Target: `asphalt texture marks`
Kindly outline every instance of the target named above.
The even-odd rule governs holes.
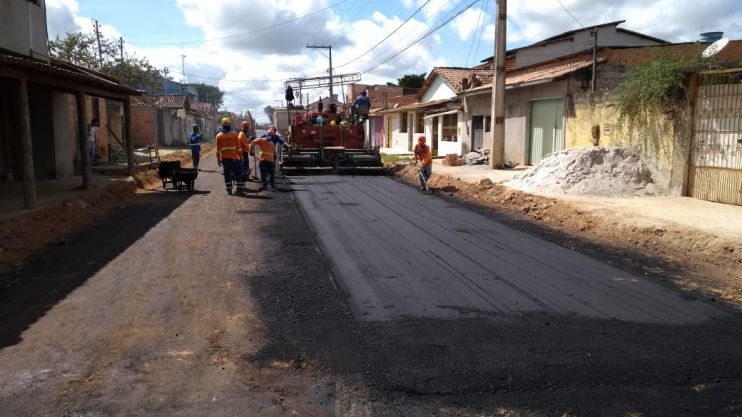
[[[295,187],[304,191],[294,193],[298,202],[317,234],[326,255],[332,261],[334,273],[351,295],[354,312],[361,320],[385,320],[416,317],[450,318],[463,317],[504,317],[516,314],[537,312],[646,323],[693,323],[727,315],[724,311],[708,303],[687,298],[671,289],[589,257],[511,228],[453,203],[449,200],[414,191],[409,187],[383,177],[318,176],[292,179]]]

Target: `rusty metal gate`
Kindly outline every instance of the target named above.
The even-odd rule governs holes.
[[[742,205],[742,84],[735,84],[700,85],[696,98],[691,155],[689,195],[695,198],[711,201],[731,204]]]

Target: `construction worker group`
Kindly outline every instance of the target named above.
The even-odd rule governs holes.
[[[255,154],[254,149],[258,148],[259,152],[257,157],[260,162],[254,167],[256,174],[259,169],[261,185],[260,191],[268,190],[269,184],[272,190],[276,190],[275,183],[275,165],[277,158],[277,146],[281,145],[283,149],[288,150],[288,146],[276,133],[275,128],[271,127],[266,133],[257,139],[253,136],[248,136],[250,132],[250,125],[247,121],[241,123],[241,129],[238,134],[232,130],[231,119],[224,117],[221,122],[221,130],[216,137],[216,154],[218,165],[223,167],[225,186],[227,193],[231,195],[244,195],[246,191],[244,182],[249,181],[250,165],[249,161],[251,156]],[[236,190],[232,189],[236,183]]]

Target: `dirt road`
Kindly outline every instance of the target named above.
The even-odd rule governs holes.
[[[742,413],[742,349],[742,323],[735,313],[636,277],[634,273],[554,249],[543,242],[480,219],[488,233],[478,238],[477,227],[445,224],[439,237],[417,231],[425,244],[420,259],[438,259],[447,245],[462,254],[464,275],[449,274],[451,290],[439,290],[449,283],[439,269],[407,276],[415,267],[401,263],[399,256],[411,254],[405,239],[395,238],[382,245],[375,238],[404,235],[410,219],[405,208],[422,198],[415,190],[380,179],[296,178],[290,192],[251,193],[247,198],[226,196],[219,173],[206,171],[198,178],[196,195],[156,192],[145,194],[100,223],[34,256],[25,266],[0,276],[0,416],[433,416],[736,416]],[[294,201],[329,205],[323,215],[331,220],[350,247],[384,249],[370,268],[372,252],[344,258],[348,248],[328,245],[322,224]],[[468,268],[477,250],[500,255],[491,260],[515,269],[514,258],[529,264],[511,278],[489,263]],[[477,216],[448,201],[434,197],[425,203],[437,212],[416,214],[429,219],[450,211],[457,216]],[[540,285],[537,278],[575,287],[573,295],[534,291],[540,303],[524,294]],[[590,275],[574,275],[575,268],[547,268],[543,263],[588,262]],[[377,287],[362,290],[371,302],[366,306],[353,284],[362,276]],[[392,192],[400,201],[384,203],[392,215],[381,213],[376,205]],[[625,315],[616,305],[622,301],[632,306]],[[205,169],[216,170],[213,157],[203,163]],[[358,223],[353,221],[352,212],[366,213]],[[357,186],[363,192],[347,192],[348,184]],[[345,275],[343,267],[366,275]],[[383,309],[387,295],[395,307]],[[595,302],[597,296],[608,297],[605,305]],[[492,270],[496,279],[484,280]],[[545,270],[549,277],[532,275]],[[445,292],[448,304],[439,304]],[[539,256],[524,256],[537,249]]]

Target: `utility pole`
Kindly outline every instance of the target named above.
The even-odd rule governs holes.
[[[97,42],[98,51],[99,57],[99,65],[101,68],[103,64],[102,55],[102,51],[100,38],[99,23],[97,20],[93,19],[93,20]]]
[[[594,39],[593,44],[593,53],[592,68],[591,89],[591,93],[594,94],[595,92],[596,75],[597,57],[598,35],[598,28],[596,27],[591,31],[591,35]]]
[[[329,49],[329,84],[330,98],[332,102],[334,102],[333,93],[333,78],[332,55],[332,45],[307,45],[307,48],[312,49]]]
[[[120,84],[124,85],[124,42],[122,37],[121,36],[119,40],[120,56]]]
[[[505,130],[505,73],[507,0],[497,0],[496,7],[496,18],[495,49],[493,65],[492,113],[491,118],[491,129],[493,137],[493,147],[490,160],[490,167],[493,169],[504,169]]]
[[[182,73],[181,88],[184,94],[186,89],[185,85],[186,79],[184,62],[185,62],[186,55],[185,54],[181,54],[182,62]]]

